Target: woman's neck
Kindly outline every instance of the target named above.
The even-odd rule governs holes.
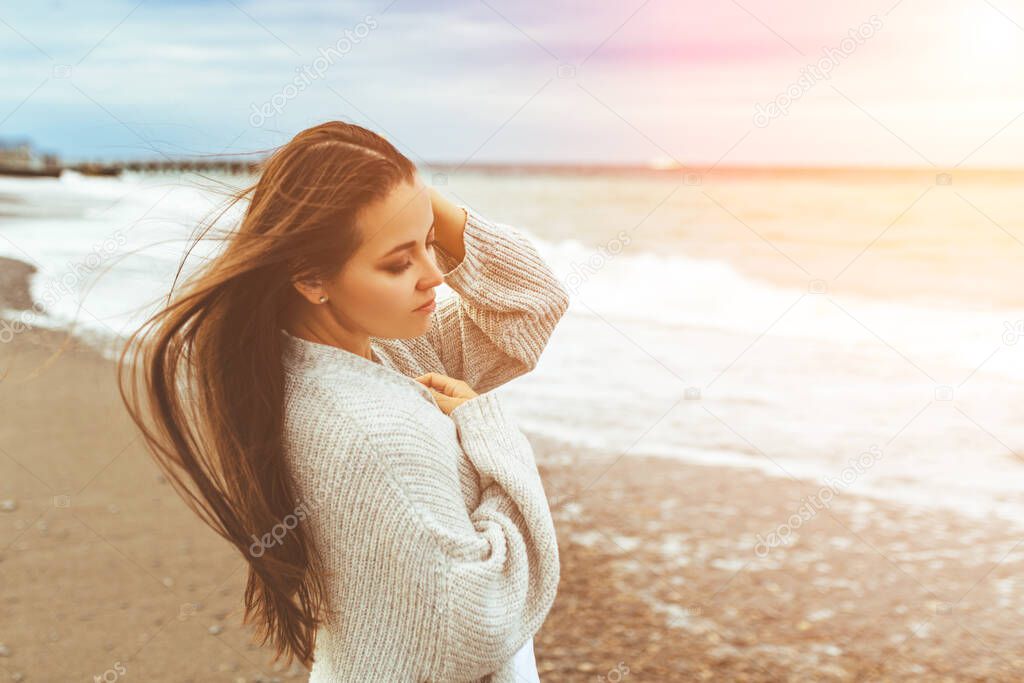
[[[286,321],[284,326],[287,332],[293,336],[317,343],[338,347],[367,359],[373,361],[373,352],[371,348],[369,335],[353,333],[332,322],[329,324],[322,321],[306,319],[298,321]]]

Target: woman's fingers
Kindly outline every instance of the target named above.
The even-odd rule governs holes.
[[[415,379],[426,386],[442,411],[446,414],[450,414],[453,409],[465,401],[477,396],[476,392],[466,383],[443,374],[430,372],[415,378]]]
[[[429,372],[416,378],[416,380],[422,383],[429,388],[438,389],[436,390],[443,391],[448,386],[447,377],[438,373]]]
[[[456,407],[462,403],[462,400],[452,398],[441,393],[429,387],[428,388],[441,410],[447,415]]]
[[[473,388],[461,380],[438,373],[427,373],[416,378],[416,381],[426,386],[444,415],[449,415],[463,403],[477,395]]]
[[[462,396],[472,392],[466,383],[443,374],[430,372],[415,378],[429,388],[434,389],[448,396]]]

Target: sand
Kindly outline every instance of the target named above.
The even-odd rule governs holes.
[[[802,524],[788,544],[758,556],[755,541],[785,522],[818,487],[811,482],[771,478],[752,470],[693,465],[664,459],[588,451],[530,434],[557,522],[563,577],[554,607],[534,642],[539,671],[545,681],[690,681],[1021,680],[1024,676],[1024,602],[1022,598],[1024,547],[1020,530],[996,519],[981,523],[944,511],[918,510],[843,494]],[[187,510],[146,454],[116,392],[113,364],[80,342],[59,332],[27,329],[0,345],[0,680],[270,681],[305,680],[305,670],[270,666],[270,651],[256,647],[239,619],[245,572],[242,558]]]

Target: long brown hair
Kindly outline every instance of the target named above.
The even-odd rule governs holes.
[[[248,564],[243,623],[255,622],[259,644],[273,643],[275,662],[282,657],[312,666],[316,630],[322,619],[326,595],[321,558],[301,523],[293,527],[284,542],[270,544],[257,555],[249,547],[290,515],[295,516],[298,504],[283,462],[284,382],[281,327],[285,311],[301,302],[292,282],[301,279],[331,278],[359,244],[359,238],[352,226],[359,210],[415,176],[415,166],[380,135],[354,124],[332,121],[302,131],[260,163],[256,184],[230,194],[227,204],[189,246],[178,273],[194,247],[237,202],[251,199],[238,225],[225,233],[225,247],[168,294],[167,303],[130,336],[119,357],[118,376],[120,393],[149,450],[179,495],[201,519],[240,551]]]

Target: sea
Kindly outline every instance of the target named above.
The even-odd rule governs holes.
[[[1024,170],[723,168],[704,175],[655,169],[509,167],[420,172],[449,197],[529,236],[571,295],[571,304],[534,371],[498,388],[525,430],[549,438],[563,454],[588,453],[627,468],[633,456],[658,456],[683,463],[757,469],[768,475],[813,480],[835,492],[880,498],[915,507],[952,509],[970,516],[1024,521]],[[247,185],[252,177],[188,173],[126,174],[120,177],[90,177],[67,171],[59,178],[0,178],[0,254],[37,265],[31,294],[46,310],[40,315],[7,311],[40,326],[68,328],[112,357],[123,338],[165,300],[193,232],[223,201],[225,188]],[[184,261],[184,274],[219,248],[205,243]],[[236,221],[244,205],[224,217]],[[445,285],[438,295],[455,296]]]

